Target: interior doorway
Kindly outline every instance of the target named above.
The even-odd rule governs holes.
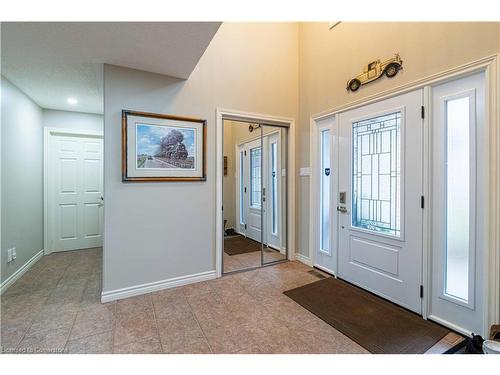
[[[103,132],[87,131],[75,131],[59,129],[46,128],[44,144],[45,162],[44,170],[45,242],[45,253],[102,247],[103,225]]]
[[[288,184],[287,180],[289,127],[263,123],[232,120],[223,120],[223,143],[224,171],[222,184],[224,229],[223,242],[222,273],[228,273],[254,268],[287,260],[288,196]]]

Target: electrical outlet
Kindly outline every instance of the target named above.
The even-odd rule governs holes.
[[[7,254],[7,261],[9,264],[12,260],[12,249],[8,249]]]
[[[13,247],[12,250],[12,259],[15,260],[17,258],[16,247]]]

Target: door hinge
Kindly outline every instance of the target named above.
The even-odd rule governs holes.
[[[244,224],[245,231],[247,228],[247,224]]]
[[[245,149],[244,154],[245,157],[247,153]]]
[[[421,118],[424,119],[425,115],[425,107],[423,106],[421,106]]]
[[[419,289],[420,293],[420,298],[423,298],[424,294],[424,289],[423,285],[420,285],[420,291]]]
[[[424,206],[424,197],[422,194],[421,199],[421,207],[423,210]]]
[[[244,193],[248,192],[247,191],[247,188],[245,186],[244,188]]]
[[[223,212],[223,205],[221,208]]]

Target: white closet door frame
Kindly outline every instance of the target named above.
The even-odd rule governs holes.
[[[295,237],[296,229],[295,210],[295,201],[296,197],[295,192],[295,157],[290,157],[295,155],[296,132],[295,121],[293,118],[281,117],[229,109],[218,107],[215,114],[216,122],[216,183],[215,181],[216,189],[215,197],[216,203],[216,243],[216,254],[215,265],[216,277],[222,277],[223,253],[223,214],[222,210],[223,202],[222,190],[223,168],[223,121],[228,119],[236,121],[246,122],[261,123],[285,127],[289,128],[289,136],[287,140],[287,152],[288,160],[286,173],[287,177],[287,232],[286,230],[287,257],[290,261],[296,258]]]
[[[44,255],[48,255],[52,252],[49,246],[49,232],[48,223],[49,217],[48,196],[49,192],[48,189],[49,167],[50,143],[51,137],[56,135],[71,136],[82,136],[99,137],[103,138],[103,131],[95,131],[87,130],[89,131],[71,130],[62,128],[44,127],[43,152],[43,186],[44,208]],[[105,208],[103,214],[103,223],[104,221]],[[103,178],[103,184],[104,182],[104,176]]]

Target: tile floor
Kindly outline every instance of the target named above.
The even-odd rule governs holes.
[[[318,280],[316,276],[309,274],[310,268],[298,262],[290,262],[227,276],[216,280],[175,288],[105,304],[100,304],[102,249],[91,249],[54,254],[44,257],[1,296],[1,344],[4,352],[33,353],[368,353],[363,348],[282,294],[285,290]]]
[[[223,265],[224,273],[227,273],[246,269],[261,266],[261,251],[252,252],[241,254],[233,255],[229,255],[224,252],[223,259]],[[277,261],[286,259],[285,255],[277,251],[270,249],[264,248],[264,263],[269,263]]]

